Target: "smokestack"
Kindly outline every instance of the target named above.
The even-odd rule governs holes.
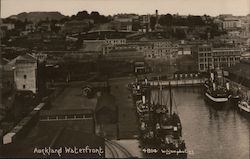
[[[140,85],[137,85],[137,90],[140,90]]]
[[[230,86],[229,87],[229,82],[227,82],[226,85],[227,90],[229,90]]]
[[[214,82],[213,85],[213,89],[215,92],[216,87]]]
[[[158,25],[158,10],[156,10],[156,25]]]
[[[212,82],[214,79],[214,74],[212,73],[210,74],[211,76]]]
[[[142,101],[144,105],[146,102],[145,96],[142,96]]]

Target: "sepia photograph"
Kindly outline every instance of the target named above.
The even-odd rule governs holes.
[[[176,159],[250,159],[250,0],[112,0],[0,0],[0,116],[0,158],[153,158]]]

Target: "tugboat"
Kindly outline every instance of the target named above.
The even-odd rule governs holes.
[[[229,83],[227,82],[225,86],[224,83],[224,78],[222,83],[223,84],[219,84],[218,73],[219,72],[210,72],[209,70],[209,74],[210,76],[206,82],[205,80],[204,89],[206,98],[213,106],[217,106],[220,107],[226,104],[229,100],[230,95],[229,90]],[[221,77],[223,78],[225,77]]]
[[[184,140],[182,138],[182,128],[180,119],[178,114],[174,112],[172,108],[173,104],[173,99],[172,101],[173,96],[170,83],[169,84],[169,110],[167,103],[165,106],[162,102],[162,85],[159,85],[158,100],[157,104],[151,103],[150,98],[151,93],[142,95],[142,100],[136,101],[137,113],[139,122],[140,136],[140,143],[142,151],[145,157],[157,157],[174,158],[174,159],[178,158],[182,159],[187,158],[187,152]],[[161,93],[161,98],[160,96]]]
[[[240,111],[241,112],[247,115],[250,115],[250,101],[249,94],[246,93],[245,97],[244,95],[243,97],[238,103],[238,107]]]

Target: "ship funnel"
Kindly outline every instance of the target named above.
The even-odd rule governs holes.
[[[227,90],[229,90],[230,86],[229,88],[229,82],[227,82],[226,85]]]
[[[213,89],[215,92],[216,87],[214,82],[213,85]]]
[[[137,85],[137,90],[140,90],[140,85]]]
[[[142,96],[142,101],[144,105],[146,102],[145,96]]]
[[[213,82],[214,78],[214,74],[212,73],[210,75]]]

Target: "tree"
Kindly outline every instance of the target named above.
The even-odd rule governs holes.
[[[191,26],[201,26],[205,25],[205,24],[201,17],[199,16],[193,16],[189,15],[187,19],[188,25]]]
[[[173,24],[173,18],[171,14],[168,14],[161,16],[159,20],[159,24],[163,25],[164,26],[172,26]]]
[[[186,35],[183,29],[176,29],[175,37],[178,39],[185,39],[186,37]]]
[[[87,11],[81,11],[79,12],[75,15],[72,16],[72,19],[81,20],[88,19],[90,15],[89,15]]]

